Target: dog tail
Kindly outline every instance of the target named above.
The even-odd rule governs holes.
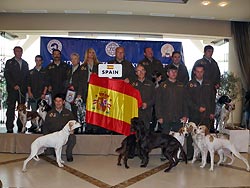
[[[115,150],[115,152],[120,153],[121,153],[122,147],[122,146],[118,148]]]
[[[182,145],[179,143],[179,147],[181,151],[180,155],[182,156],[183,162],[184,160],[187,165],[187,156],[184,150]]]

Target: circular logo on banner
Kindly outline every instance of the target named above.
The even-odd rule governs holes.
[[[173,52],[174,52],[174,47],[170,44],[166,43],[168,44],[164,44],[161,48],[161,51],[162,57],[171,57]]]
[[[52,55],[53,50],[56,49],[57,49],[61,51],[62,49],[62,44],[59,40],[53,39],[49,41],[47,45],[47,49]]]
[[[106,54],[111,57],[114,57],[115,55],[115,51],[118,46],[119,48],[119,44],[115,42],[110,42],[106,45],[105,50]]]

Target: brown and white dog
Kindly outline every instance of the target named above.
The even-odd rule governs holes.
[[[20,132],[25,133],[26,129],[26,127],[27,121],[31,121],[33,124],[37,126],[37,130],[38,128],[39,130],[42,119],[38,113],[39,112],[27,111],[27,108],[25,104],[19,104],[17,107],[18,114],[18,118],[19,118],[23,126],[22,129],[22,131]]]
[[[197,130],[198,128],[195,123],[191,122],[188,123],[189,128],[190,129],[188,129],[191,134],[193,142],[194,151],[193,158],[191,163],[194,163],[198,158],[200,153],[201,153],[202,159],[201,168],[204,168],[206,161],[207,154],[208,150],[205,143],[204,142],[203,135],[197,134]],[[231,160],[232,161],[226,164],[230,165],[233,163],[234,159],[234,157],[227,151],[229,150],[221,149],[216,152],[219,154],[219,160],[217,164],[218,165],[222,164],[221,163],[226,161],[226,160],[228,156]],[[220,138],[226,139],[227,138],[223,135],[221,134],[210,134],[215,137]]]
[[[187,124],[184,124],[184,126],[180,128],[178,132],[170,131],[169,134],[173,136],[179,141],[182,146],[184,146],[185,137],[187,137],[189,133],[188,127]],[[180,154],[181,150],[179,150],[177,156],[179,158],[180,158]]]
[[[197,135],[200,135],[202,140],[201,141],[210,153],[211,163],[210,171],[213,171],[214,167],[214,155],[216,151],[224,150],[228,150],[233,153],[231,154],[233,155],[240,159],[245,163],[247,167],[247,171],[250,171],[250,168],[247,160],[239,153],[231,142],[227,139],[221,138],[217,138],[213,135],[209,134],[209,131],[207,127],[205,126],[199,126],[197,130]],[[205,167],[206,163],[206,160],[204,160],[204,162],[201,167]],[[207,155],[203,156],[206,157],[206,156]],[[220,153],[219,154],[220,156]]]

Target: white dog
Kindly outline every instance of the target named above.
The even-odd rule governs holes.
[[[56,157],[56,161],[57,161],[59,167],[63,167],[65,165],[61,164],[65,162],[61,159],[61,157],[62,147],[67,143],[69,135],[72,133],[74,129],[79,127],[82,125],[74,120],[70,120],[64,127],[61,131],[59,131],[46,135],[40,137],[35,140],[31,145],[31,152],[28,158],[24,161],[23,166],[23,171],[26,171],[26,166],[28,162],[32,159],[38,161],[39,159],[38,155],[44,152],[45,149],[49,147],[55,148]]]
[[[178,132],[170,131],[169,134],[173,136],[180,142],[183,147],[184,145],[185,137],[187,137],[189,133],[188,131],[188,127],[185,125],[181,128],[180,128]],[[178,155],[177,153],[178,158],[179,158],[181,150],[179,148]]]
[[[218,138],[210,134],[208,128],[205,126],[199,126],[197,130],[197,135],[198,135],[202,136],[203,142],[210,154],[211,162],[210,172],[211,171],[213,171],[214,167],[214,154],[216,151],[220,151],[219,154],[220,155],[224,152],[220,150],[224,150],[226,149],[233,153],[231,154],[234,155],[245,163],[247,167],[247,171],[250,171],[250,168],[247,160],[238,152],[234,146],[228,139]],[[206,163],[206,160],[204,160],[202,166],[203,167],[205,167]],[[220,161],[218,162],[221,162],[221,158]],[[207,155],[203,156],[206,157],[206,156]]]

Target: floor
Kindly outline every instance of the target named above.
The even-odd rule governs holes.
[[[24,173],[21,171],[23,160],[29,155],[25,154],[14,154],[0,153],[0,179],[2,182],[4,188],[26,188],[40,188],[44,187],[49,188],[56,188],[67,187],[80,188],[84,187],[89,188],[95,187],[108,188],[153,188],[151,187],[160,188],[166,187],[173,188],[202,188],[213,187],[222,188],[229,187],[250,188],[250,172],[247,172],[245,167],[242,161],[236,159],[233,166],[216,166],[213,172],[209,172],[209,164],[203,170],[199,166],[199,162],[194,164],[181,162],[180,164],[169,172],[165,174],[164,169],[168,166],[168,162],[161,162],[158,155],[150,155],[150,161],[147,168],[139,168],[140,161],[137,157],[128,161],[130,168],[126,169],[122,166],[116,166],[117,156],[111,155],[106,156],[96,155],[74,155],[74,161],[70,163],[65,161],[65,167],[61,168],[58,167],[53,156],[42,156],[40,161],[37,162],[33,160],[28,163],[27,172]],[[244,154],[244,156],[250,160],[250,154]],[[62,159],[66,159],[64,155]]]

